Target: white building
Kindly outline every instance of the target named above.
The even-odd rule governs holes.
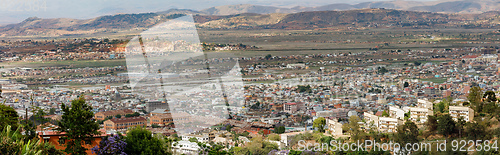
[[[399,108],[394,106],[390,106],[389,109],[389,113],[390,117],[400,119],[404,119],[404,114],[405,114],[404,110],[403,110]]]
[[[433,111],[429,109],[425,108],[417,108],[413,107],[409,109],[410,111],[410,119],[412,122],[419,123],[423,123],[427,122],[428,115],[433,115]]]
[[[347,116],[348,116],[349,119],[351,116],[357,116],[358,114],[355,110],[350,110],[352,111],[349,111]]]
[[[459,119],[457,118],[463,117],[463,119],[467,122],[473,121],[474,117],[474,110],[469,107],[455,106],[449,106],[449,113],[452,118],[456,121]]]
[[[375,115],[370,112],[364,112],[364,119],[366,123],[366,125],[365,126],[369,128],[371,125],[375,125],[373,126],[378,127],[379,117]]]
[[[189,141],[189,139],[194,138],[196,138],[198,142],[202,142],[207,143],[209,140],[209,136],[204,134],[205,135],[199,135],[187,134],[189,135],[185,135],[181,136],[181,139],[184,141]]]
[[[342,126],[342,124],[337,121],[339,120],[335,119],[326,119],[326,125],[330,134],[334,136],[338,136],[343,135]]]
[[[316,114],[317,117],[324,117],[324,118],[333,116],[333,112],[331,111],[317,111]]]
[[[417,107],[422,108],[426,108],[432,110],[433,110],[433,103],[429,101],[426,99],[418,99],[417,102]]]
[[[379,117],[379,121],[378,125],[380,133],[381,132],[396,132],[398,125],[402,124],[402,121],[398,119],[394,118],[384,117]]]
[[[195,155],[199,154],[200,147],[199,147],[197,143],[188,141],[181,140],[183,141],[174,142],[172,145],[172,150],[174,153],[175,154],[188,154]]]
[[[306,65],[304,64],[287,64],[287,68],[294,69],[305,69],[306,67]]]

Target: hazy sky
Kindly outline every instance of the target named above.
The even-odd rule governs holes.
[[[105,15],[120,13],[138,13],[164,11],[173,8],[200,10],[215,6],[241,4],[249,4],[273,6],[285,7],[302,6],[317,6],[335,3],[348,3],[353,4],[370,1],[384,1],[382,0],[298,0],[151,0],[147,1],[141,0],[2,0],[0,3],[0,24],[17,23],[29,17],[52,18],[70,18],[85,19]],[[414,0],[417,1],[430,1],[428,0]]]

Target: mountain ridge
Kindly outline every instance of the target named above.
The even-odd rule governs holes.
[[[0,26],[0,37],[17,36],[34,36],[55,37],[69,35],[73,35],[107,33],[118,33],[122,31],[141,31],[160,23],[189,14],[193,14],[196,25],[202,29],[316,29],[320,28],[337,29],[347,29],[391,27],[396,28],[427,28],[456,26],[458,28],[469,27],[489,27],[487,25],[495,25],[500,24],[499,19],[500,11],[492,11],[481,13],[467,13],[461,14],[451,13],[438,13],[426,11],[409,11],[401,9],[355,9],[335,11],[328,11],[338,6],[325,6],[314,8],[321,11],[311,11],[304,7],[293,7],[293,9],[307,10],[297,13],[286,13],[288,10],[281,10],[285,13],[243,13],[235,14],[237,11],[252,5],[240,5],[225,13],[229,15],[210,15],[218,12],[214,12],[198,11],[186,9],[172,9],[165,11],[150,13],[126,14],[107,15],[89,19],[79,19],[61,18],[43,19],[35,17],[30,17],[19,23]],[[460,10],[469,6],[473,6],[478,7],[472,2],[461,2],[459,3],[452,3],[459,5],[450,9]],[[386,4],[378,3],[360,3],[358,7],[377,6],[387,6]],[[263,11],[276,12],[280,12],[274,7],[270,7]],[[241,12],[252,12],[252,9],[246,9]],[[442,6],[440,2],[432,6]],[[342,6],[355,6],[348,4],[342,4]],[[436,7],[432,10],[439,10],[442,8]],[[401,4],[410,2],[404,0]],[[253,9],[253,12],[260,11]]]

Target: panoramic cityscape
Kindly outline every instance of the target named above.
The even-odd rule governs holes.
[[[220,5],[223,1],[200,7],[201,3],[187,8],[183,2],[171,3],[182,7],[161,9],[150,2],[130,8],[129,4],[110,6],[103,11],[77,16],[72,12],[55,14],[51,12],[36,12],[56,7],[53,0],[5,4],[3,10],[9,17],[0,23],[0,154],[95,154],[99,155],[120,154],[204,154],[243,155],[356,154],[500,154],[497,142],[500,136],[500,13],[498,1],[489,0],[473,1],[359,1],[347,3],[312,1],[309,5],[294,1],[281,2],[241,1]]]

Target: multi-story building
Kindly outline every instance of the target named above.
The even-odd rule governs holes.
[[[317,117],[324,117],[324,118],[333,116],[333,112],[331,111],[317,111],[316,114]]]
[[[191,122],[196,119],[194,119],[193,120],[192,115],[185,112],[181,112],[177,113],[172,113],[171,115],[173,119],[174,123],[182,123]]]
[[[194,138],[196,138],[198,142],[202,142],[206,143],[210,141],[210,137],[209,134],[203,134],[199,135],[193,134],[187,134],[189,135],[185,135],[181,136],[181,139],[184,141],[189,141],[189,139]]]
[[[168,103],[165,101],[149,101],[147,102],[146,103],[145,110],[148,112],[150,112],[156,109],[169,109]]]
[[[298,107],[297,103],[285,103],[283,107],[284,107],[284,112],[290,113],[294,113],[298,111]]]
[[[368,129],[369,128],[373,125],[376,127],[378,127],[379,119],[379,117],[375,115],[370,112],[364,112],[364,119],[366,123],[365,125]]]
[[[174,142],[172,145],[172,150],[174,154],[198,154],[200,149],[200,148],[197,143],[188,141],[181,140],[183,141]]]
[[[138,117],[131,117],[125,118],[127,117],[117,118],[111,119],[104,122],[104,129],[107,130],[122,130],[127,129],[131,127],[138,126],[143,126],[147,125],[147,121],[146,118],[140,116]]]
[[[436,89],[433,87],[428,87],[424,88],[424,93],[427,95],[435,95],[436,93]]]
[[[409,109],[410,113],[410,119],[412,122],[419,123],[423,123],[427,122],[428,116],[429,115],[433,115],[433,111],[429,109],[425,108],[417,108],[413,107]]]
[[[155,125],[165,126],[172,125],[173,121],[172,115],[171,114],[169,110],[165,109],[157,109],[150,112],[150,125],[157,124]]]
[[[402,121],[398,119],[394,118],[384,117],[379,117],[379,121],[378,125],[380,133],[381,132],[396,132],[398,125],[402,124]]]
[[[332,118],[333,117],[337,119],[348,119],[348,114],[349,110],[344,108],[336,108],[338,109],[334,109],[330,110],[333,112]]]
[[[342,124],[337,121],[339,120],[335,119],[328,119],[327,117],[326,121],[326,125],[330,134],[334,136],[338,136],[343,135],[342,126]]]
[[[389,113],[390,117],[400,119],[404,119],[404,114],[405,114],[404,110],[401,109],[395,106],[390,106],[389,109]]]
[[[474,117],[474,111],[473,109],[469,107],[455,106],[449,106],[449,113],[452,118],[456,121],[459,119],[457,118],[463,117],[463,119],[467,122],[473,121]]]
[[[418,99],[417,102],[417,107],[421,108],[425,108],[428,109],[433,110],[433,103],[429,101],[426,99]]]
[[[118,115],[125,116],[127,114],[133,114],[134,112],[132,110],[128,109],[125,109],[121,110],[115,110],[100,112],[96,113],[94,117],[95,117],[96,120],[103,120],[110,116],[114,117],[114,116]]]

